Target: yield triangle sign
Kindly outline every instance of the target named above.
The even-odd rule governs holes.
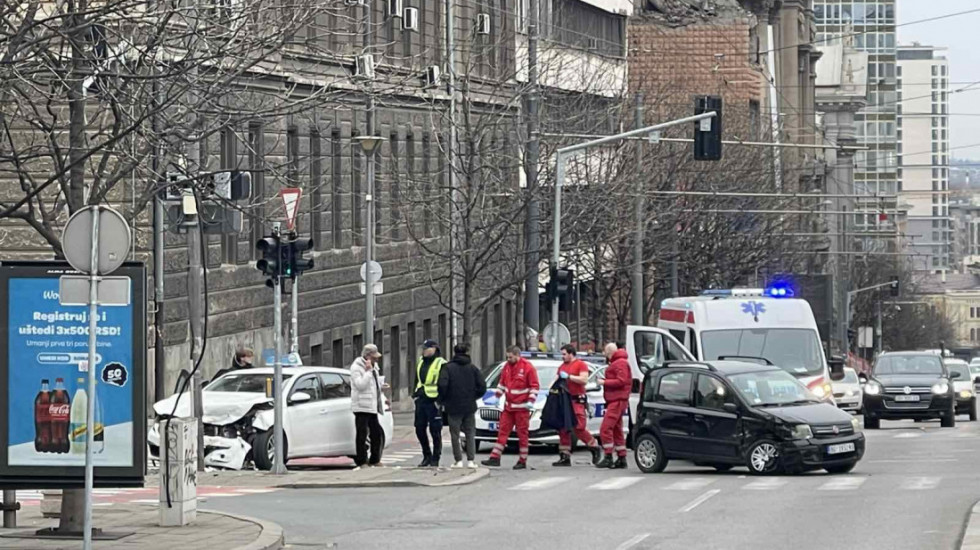
[[[300,188],[283,188],[280,193],[283,201],[288,230],[292,231],[295,226],[296,215],[298,213],[302,191]]]

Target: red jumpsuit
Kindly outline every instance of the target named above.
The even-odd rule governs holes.
[[[575,415],[575,423],[574,432],[579,441],[589,447],[596,446],[596,441],[586,427],[586,411],[587,403],[585,385],[568,379],[566,384],[572,397],[573,411]],[[569,363],[563,363],[558,372],[566,372],[571,376],[589,375],[589,369],[583,361],[575,359]],[[567,430],[559,430],[559,452],[565,454],[571,454],[571,432]]]
[[[621,349],[616,351],[612,357],[612,361],[605,371],[604,396],[606,404],[606,411],[601,426],[600,434],[603,444],[603,449],[606,455],[611,457],[614,451],[621,457],[625,457],[627,453],[625,438],[623,431],[623,416],[628,411],[629,403],[629,397],[632,385],[632,376],[626,350]]]
[[[519,460],[525,463],[529,450],[529,427],[531,412],[528,408],[528,404],[532,404],[536,401],[540,386],[536,370],[527,360],[521,358],[515,363],[506,363],[501,374],[496,394],[506,396],[505,408],[501,415],[497,440],[491,453],[491,458],[499,459],[503,452],[512,429],[516,429],[518,438],[519,454]]]

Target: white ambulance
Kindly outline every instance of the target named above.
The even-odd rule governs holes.
[[[792,291],[785,288],[710,290],[699,296],[667,299],[663,302],[657,326],[666,330],[679,341],[699,360],[705,361],[726,358],[738,358],[770,363],[780,367],[796,377],[820,398],[833,403],[830,367],[822,346],[816,322],[810,306],[805,300],[792,298]],[[636,327],[634,338],[643,338],[642,332],[652,328]],[[835,373],[843,368],[835,363]]]

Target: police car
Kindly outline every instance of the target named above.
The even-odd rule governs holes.
[[[557,446],[559,442],[558,431],[542,427],[541,415],[548,395],[548,389],[557,378],[557,373],[563,362],[560,355],[543,352],[522,352],[522,357],[529,361],[536,369],[541,387],[530,421],[530,436],[529,441],[532,446]],[[478,408],[475,421],[477,448],[483,442],[494,443],[497,439],[500,416],[504,406],[505,399],[496,397],[495,391],[505,363],[501,363],[487,377],[487,391],[483,398],[477,400]],[[590,375],[586,388],[588,401],[587,413],[587,427],[594,436],[599,436],[602,419],[605,413],[605,404],[602,388],[596,383],[607,362],[603,356],[579,354],[579,358],[589,367]],[[517,444],[516,432],[511,433],[508,442]],[[624,418],[624,433],[629,434],[629,421]],[[631,408],[635,409],[635,402]]]

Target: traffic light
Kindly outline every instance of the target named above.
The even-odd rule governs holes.
[[[703,96],[695,98],[695,116],[714,111],[717,116],[700,120],[695,122],[694,145],[694,160],[719,161],[722,157],[722,98],[717,96]]]
[[[278,235],[271,235],[261,239],[256,243],[256,247],[262,255],[262,258],[257,261],[256,268],[268,276],[275,277],[280,275],[281,263],[281,242]]]
[[[559,309],[569,310],[571,304],[572,292],[574,281],[574,272],[566,268],[558,268],[552,267],[550,270],[550,276],[546,291],[550,300],[559,299]]]
[[[900,294],[900,278],[897,276],[893,276],[892,281],[890,288],[890,297],[898,297]]]
[[[305,253],[313,248],[314,244],[313,239],[298,239],[294,238],[290,243],[291,253],[290,255],[292,276],[295,277],[314,267],[314,259],[304,257]]]

